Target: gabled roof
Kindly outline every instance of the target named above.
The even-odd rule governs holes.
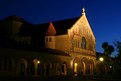
[[[56,35],[60,35],[67,34],[67,31],[70,27],[71,29],[71,26],[80,18],[79,17],[68,19],[57,21],[52,22],[53,25],[56,31]],[[36,25],[37,28],[41,30],[42,33],[43,31],[44,36],[49,26],[49,23],[44,23],[46,24],[40,24]]]

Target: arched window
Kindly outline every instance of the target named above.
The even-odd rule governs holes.
[[[82,37],[81,47],[84,49],[86,49],[86,41],[85,37]]]

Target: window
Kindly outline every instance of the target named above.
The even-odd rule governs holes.
[[[52,40],[52,38],[49,38],[49,42],[53,41]]]
[[[46,42],[48,42],[48,38],[46,38]]]
[[[52,38],[50,37],[51,38],[46,38],[46,42],[52,42]]]
[[[84,49],[86,49],[86,41],[85,37],[82,37],[81,47]]]

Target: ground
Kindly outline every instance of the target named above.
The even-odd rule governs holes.
[[[72,77],[67,76],[69,77],[65,76],[67,77],[63,76],[61,77],[50,77],[46,78],[38,77],[0,77],[0,81],[121,81],[121,79],[117,78],[105,77],[101,77],[97,76],[99,77],[95,76],[97,77],[92,76],[88,76],[78,77],[72,76],[74,77],[70,76]]]

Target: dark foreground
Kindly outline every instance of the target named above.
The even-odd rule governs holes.
[[[66,77],[68,76],[62,76],[60,77],[45,77],[47,78],[43,77],[0,77],[0,81],[121,81],[121,78],[116,78],[118,77],[113,78],[111,77],[107,77],[93,76],[83,76],[79,77],[73,76],[69,77],[71,76]]]

